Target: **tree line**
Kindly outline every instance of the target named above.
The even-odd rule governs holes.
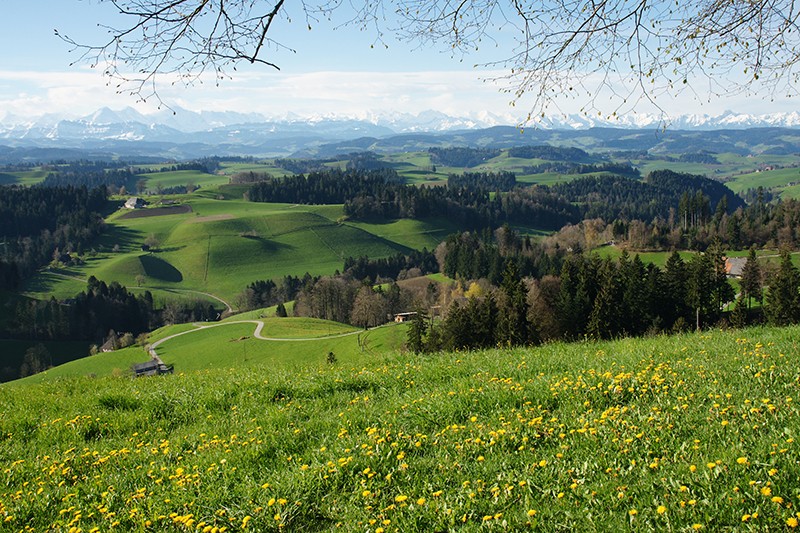
[[[499,284],[462,281],[469,284],[469,291],[457,290],[440,320],[433,320],[428,308],[419,306],[407,334],[407,344],[413,351],[422,352],[536,344],[558,340],[607,339],[709,327],[724,322],[740,327],[759,322],[782,325],[800,322],[800,274],[787,250],[782,251],[779,266],[767,273],[752,251],[746,262],[738,298],[728,279],[722,247],[717,242],[704,253],[695,253],[686,261],[677,251],[671,254],[663,268],[642,262],[638,255],[632,257],[625,251],[618,259],[602,258],[598,254],[570,253],[565,256],[559,274],[547,274],[539,278],[523,278],[512,257],[506,260]],[[722,311],[727,304],[733,311]],[[763,305],[753,307],[754,301]]]
[[[350,218],[362,220],[381,220],[403,218],[445,217],[468,229],[496,228],[508,223],[553,230],[590,218],[627,221],[638,220],[645,221],[674,219],[691,220],[694,227],[705,224],[712,214],[727,215],[746,204],[722,184],[701,176],[665,171],[653,171],[642,181],[615,175],[591,176],[552,186],[513,187],[517,180],[512,173],[468,173],[461,176],[451,176],[445,187],[407,186],[394,170],[384,169],[365,171],[335,169],[281,178],[267,178],[251,185],[246,196],[253,201],[316,204],[343,203],[345,214]]]
[[[100,344],[111,329],[137,335],[165,325],[190,321],[216,320],[220,314],[213,306],[200,301],[186,302],[169,301],[161,308],[157,308],[149,291],[136,295],[117,282],[106,283],[91,276],[87,282],[86,289],[72,298],[60,302],[53,298],[49,300],[22,300],[16,305],[14,317],[4,334],[14,338],[38,340],[85,340]]]
[[[32,187],[0,186],[0,236],[3,240],[0,249],[0,288],[15,289],[21,280],[30,275],[37,269],[53,260],[54,256],[73,253],[80,254],[103,232],[105,226],[102,215],[107,209],[106,188],[100,187],[91,189],[81,186],[49,187],[36,186]]]

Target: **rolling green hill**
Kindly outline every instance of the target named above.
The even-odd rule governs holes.
[[[392,224],[341,223],[342,206],[307,206],[254,203],[238,200],[219,200],[187,195],[185,204],[191,207],[190,213],[129,217],[130,213],[120,211],[109,217],[106,232],[97,245],[97,250],[83,265],[40,273],[27,281],[24,292],[27,296],[68,298],[83,288],[83,281],[92,275],[106,281],[117,281],[127,286],[158,291],[162,289],[181,289],[211,293],[230,303],[251,281],[293,275],[326,275],[342,268],[344,259],[349,256],[385,257],[414,248],[433,248],[454,228],[447,220],[401,221]],[[143,251],[141,247],[147,238],[154,238],[158,243],[154,252]],[[147,209],[137,214],[163,212],[156,209]]]
[[[335,322],[308,318],[262,318],[266,313],[262,310],[234,316],[220,322],[196,325],[183,324],[162,328],[148,335],[148,343],[155,344],[157,353],[165,363],[175,365],[176,371],[189,372],[220,368],[256,369],[265,367],[286,369],[324,365],[329,352],[333,352],[338,362],[345,365],[358,365],[401,349],[405,341],[406,326],[391,324],[368,331]],[[22,380],[29,383],[49,382],[60,379],[93,376],[129,375],[132,364],[147,361],[150,357],[143,347],[133,346],[112,352],[98,354],[69,362]],[[70,346],[47,343],[56,355]],[[254,335],[256,322],[262,322],[264,326],[258,338]],[[82,355],[87,352],[87,344],[81,344]],[[19,343],[12,341],[27,348],[30,343]]]
[[[553,344],[537,348],[413,356],[404,354],[362,357],[332,365],[321,361],[289,366],[230,359],[238,340],[216,354],[219,369],[187,370],[163,377],[134,379],[115,375],[22,381],[0,385],[0,455],[4,465],[0,487],[0,522],[6,530],[251,531],[447,531],[518,530],[655,531],[783,530],[797,526],[800,414],[797,403],[800,356],[796,343],[800,327],[725,331],[598,343]],[[226,335],[248,334],[234,326]]]

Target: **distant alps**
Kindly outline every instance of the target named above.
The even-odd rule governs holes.
[[[456,145],[473,143],[478,145],[491,142],[491,135],[482,141],[476,138],[477,132],[488,129],[504,129],[506,139],[518,126],[511,117],[485,113],[462,117],[455,117],[436,111],[428,111],[417,114],[364,112],[356,116],[325,115],[301,116],[292,114],[276,117],[236,112],[196,111],[179,108],[164,110],[154,114],[142,114],[131,107],[118,110],[103,108],[88,115],[76,117],[51,114],[34,117],[17,116],[9,111],[0,117],[0,152],[7,154],[14,152],[21,160],[47,156],[19,155],[20,150],[45,149],[56,155],[55,150],[77,150],[121,156],[147,156],[180,159],[217,155],[266,157],[317,154],[335,143],[337,151],[347,150],[356,151],[390,145],[394,147],[430,144]],[[591,129],[646,130],[674,132],[693,132],[763,128],[800,128],[800,112],[753,115],[729,111],[719,115],[682,115],[665,124],[662,116],[649,114],[627,115],[611,120],[583,115],[563,115],[550,117],[540,123],[525,125],[525,136],[519,136],[518,143],[544,137],[527,133],[560,131],[573,132]],[[404,142],[378,142],[398,135]]]

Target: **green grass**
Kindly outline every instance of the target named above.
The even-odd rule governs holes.
[[[44,180],[51,171],[49,170],[43,170],[39,168],[26,171],[12,171],[2,173],[16,178],[13,184],[27,186],[34,185],[43,182]]]
[[[235,174],[243,172],[265,173],[273,176],[274,177],[281,177],[285,175],[292,175],[292,172],[289,171],[266,162],[255,162],[251,163],[239,162],[229,162],[227,163],[221,163],[220,168],[221,173],[229,176]]]
[[[154,193],[158,185],[167,188],[178,186],[183,186],[191,182],[202,188],[211,187],[227,184],[229,180],[228,176],[213,174],[208,174],[203,172],[192,170],[177,170],[179,171],[157,172],[140,174],[137,178],[145,179],[147,184],[148,192]]]
[[[725,331],[598,343],[554,344],[539,348],[413,356],[406,354],[364,357],[331,365],[314,357],[300,367],[276,366],[273,358],[258,366],[237,356],[239,340],[217,355],[220,369],[182,370],[168,377],[132,379],[126,377],[64,378],[38,383],[28,380],[0,386],[0,455],[4,464],[0,486],[0,520],[6,530],[113,530],[138,531],[241,530],[448,531],[517,530],[652,531],[782,530],[795,523],[800,496],[797,489],[800,418],[797,399],[800,359],[796,342],[800,328]]]
[[[324,364],[328,353],[332,350],[342,364],[360,364],[400,349],[405,341],[406,325],[387,324],[383,327],[367,331],[347,325],[318,319],[304,318],[262,318],[266,313],[260,310],[248,314],[234,315],[220,322],[198,324],[182,324],[161,328],[148,336],[147,342],[151,344],[176,334],[181,334],[158,345],[156,349],[161,358],[183,372],[217,368],[247,368],[260,369],[266,366],[276,369],[296,368]],[[72,360],[63,356],[56,361],[63,364],[24,380],[28,382],[48,382],[69,377],[104,376],[128,374],[132,364],[146,361],[149,357],[142,347],[134,346],[113,352],[84,357],[88,352],[88,344],[82,343],[79,358],[71,352]],[[244,320],[258,320],[265,324],[260,336],[271,340],[254,338],[255,323],[237,323]],[[14,353],[27,349],[30,343],[14,342]],[[63,347],[79,345],[66,343]]]
[[[336,221],[342,217],[342,205],[302,206],[184,197],[192,209],[192,213],[127,219],[117,213],[109,217],[106,232],[95,244],[96,255],[86,258],[84,265],[64,269],[63,273],[76,279],[60,277],[48,272],[39,273],[26,283],[25,295],[47,299],[52,294],[62,299],[70,297],[84,288],[83,280],[92,275],[107,282],[117,281],[129,287],[135,287],[144,275],[143,288],[154,289],[170,288],[210,292],[230,302],[253,280],[304,274],[305,270],[314,275],[328,275],[342,268],[345,257],[366,255],[372,258],[384,257],[426,245],[430,250],[453,229],[444,221],[421,222],[405,221],[389,224],[340,224]],[[140,246],[151,235],[160,242],[155,253],[143,253]]]
[[[751,189],[755,189],[761,187],[772,190],[782,197],[796,197],[798,186],[800,186],[800,169],[796,168],[786,168],[767,171],[754,172],[735,176],[725,184],[735,192],[739,193]]]

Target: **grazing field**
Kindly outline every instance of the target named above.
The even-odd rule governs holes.
[[[177,372],[199,371],[214,368],[251,368],[260,371],[265,368],[279,369],[304,368],[327,365],[328,352],[333,352],[339,364],[358,365],[400,350],[405,342],[406,325],[393,323],[368,331],[343,324],[312,318],[284,318],[251,316],[256,313],[263,315],[263,311],[236,315],[220,322],[168,326],[152,332],[148,337],[148,344],[155,344],[158,355],[168,364],[174,364]],[[112,352],[83,357],[88,353],[88,344],[80,344],[82,359],[72,361],[25,379],[28,383],[51,382],[62,379],[95,376],[130,375],[131,365],[150,359],[143,346],[134,346]],[[259,339],[254,334],[256,326],[255,322],[262,322],[264,326]],[[61,351],[69,346],[63,344]]]
[[[202,188],[211,187],[226,184],[229,182],[228,176],[213,174],[192,170],[179,170],[175,171],[144,173],[137,176],[138,178],[146,180],[147,188],[151,193],[155,192],[159,186],[166,188],[180,186],[184,186],[191,183]]]
[[[384,257],[415,248],[433,248],[455,228],[446,220],[415,221],[403,220],[385,224],[341,223],[342,207],[338,205],[310,206],[258,203],[183,196],[184,205],[163,209],[153,208],[132,212],[122,209],[107,219],[107,230],[83,264],[60,268],[57,272],[43,271],[28,280],[25,287],[26,296],[69,298],[84,288],[86,279],[92,275],[107,282],[117,281],[126,286],[144,289],[184,289],[211,293],[230,303],[252,281],[294,275],[328,275],[342,269],[345,257],[365,255],[374,258]],[[156,243],[146,252],[141,246],[147,241]]]
[[[785,530],[798,524],[798,441],[800,429],[798,327],[722,331],[601,343],[554,344],[538,348],[412,356],[407,354],[370,356],[348,363],[310,363],[302,367],[227,363],[225,350],[218,353],[221,368],[187,371],[156,378],[100,377],[16,382],[0,386],[2,478],[0,485],[0,519],[7,530],[239,531],[322,530],[366,531],[535,530],[654,531]]]
[[[772,170],[741,174],[733,177],[725,184],[735,192],[740,193],[750,189],[755,189],[760,186],[771,190],[782,198],[795,198],[800,181],[800,168],[784,168]]]
[[[3,178],[0,184],[5,185],[18,185],[29,186],[41,183],[51,171],[38,168],[36,169],[21,171],[9,171],[3,172]]]

